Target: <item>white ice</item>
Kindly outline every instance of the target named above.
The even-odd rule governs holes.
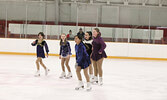
[[[153,61],[135,60],[113,59],[105,59],[103,64],[104,76],[104,86],[92,85],[92,91],[88,92],[85,90],[81,90],[77,91],[74,89],[77,84],[77,79],[74,66],[75,62],[75,58],[72,57],[70,61],[70,65],[72,69],[73,77],[72,79],[59,79],[59,75],[61,74],[61,70],[60,61],[57,57],[50,57],[44,60],[44,62],[51,71],[48,76],[44,76],[44,71],[41,67],[42,77],[33,77],[36,70],[35,61],[37,56],[28,56],[4,55],[0,55],[0,100],[167,100],[167,61]],[[83,77],[84,83],[86,78]]]

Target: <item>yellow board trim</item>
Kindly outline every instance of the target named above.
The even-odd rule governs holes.
[[[156,60],[167,61],[167,58],[152,58],[138,57],[123,57],[113,56],[109,56],[106,58],[113,59],[129,59],[142,60]],[[28,53],[14,52],[0,52],[0,54],[11,55],[36,55],[36,53]],[[49,54],[49,56],[59,56],[59,54]],[[72,57],[75,57],[75,55],[72,55]]]

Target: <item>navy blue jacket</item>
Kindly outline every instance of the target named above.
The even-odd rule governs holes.
[[[67,40],[66,43],[66,45],[63,41],[60,47],[60,51],[59,55],[64,56],[62,57],[66,57],[68,55],[72,55],[71,50],[70,44]]]
[[[78,66],[82,67],[81,68],[81,69],[85,69],[86,68],[91,64],[89,55],[88,54],[86,51],[86,49],[83,43],[81,42],[78,46],[76,43],[75,47],[76,57],[76,63],[78,63]]]
[[[44,40],[40,43],[39,44],[37,39],[35,42],[35,44],[31,43],[32,46],[36,46],[37,44],[37,50],[36,48],[37,52],[36,50],[37,54],[37,57],[40,57],[45,58],[44,48],[43,47],[45,46],[46,53],[48,54],[49,51],[48,46],[46,42],[45,40],[44,42]]]

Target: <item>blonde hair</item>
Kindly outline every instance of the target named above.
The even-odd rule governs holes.
[[[61,38],[60,41],[60,47],[62,44],[63,40]],[[66,37],[64,43],[65,41],[65,46],[67,44],[67,40]],[[66,35],[65,33],[62,33],[61,36],[63,35],[67,36]]]

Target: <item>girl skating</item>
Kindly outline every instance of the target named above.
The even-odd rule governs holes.
[[[61,35],[60,46],[60,50],[59,57],[61,60],[62,72],[59,78],[71,78],[72,76],[71,70],[69,64],[70,56],[71,54],[72,56],[71,51],[70,43],[67,41],[66,36],[67,35],[63,34]],[[66,76],[64,63],[66,65],[68,72],[67,76]]]
[[[36,40],[32,43],[31,44],[32,46],[36,46],[37,44],[37,50],[36,48],[37,52],[36,50],[37,54],[37,60],[36,61],[37,71],[35,75],[36,76],[40,76],[40,65],[38,64],[42,64],[41,65],[45,70],[45,74],[47,77],[49,69],[45,66],[42,60],[42,58],[45,58],[44,48],[43,48],[44,46],[47,54],[47,58],[48,57],[48,53],[49,51],[48,46],[45,40],[44,39],[44,33],[42,32],[41,31],[38,35],[38,39]]]
[[[86,78],[87,84],[86,90],[89,91],[92,89],[90,82],[89,76],[88,73],[88,69],[90,64],[91,64],[89,55],[87,54],[86,49],[82,41],[82,36],[80,35],[79,35],[75,36],[75,38],[76,46],[75,44],[76,59],[76,66],[75,64],[76,68],[76,71],[79,83],[78,84],[75,89],[78,90],[82,88],[84,88],[84,84],[82,80],[81,71],[81,69],[83,69],[85,78]]]
[[[93,42],[92,37],[92,32],[91,31],[87,31],[85,34],[84,38],[85,38],[83,42],[86,48],[86,50],[90,58],[92,51],[92,40]],[[89,66],[89,72],[90,82],[92,82],[94,78],[93,73],[92,62]]]
[[[93,43],[92,41],[93,48],[92,55],[91,57],[93,61],[94,70],[94,74],[95,76],[93,81],[96,82],[98,82],[100,86],[101,85],[103,84],[103,77],[102,79],[103,75],[103,72],[102,67],[103,59],[107,57],[107,56],[104,50],[106,47],[106,45],[101,37],[101,34],[99,29],[97,28],[96,27],[93,31]],[[98,74],[99,76],[99,81],[98,78]]]

